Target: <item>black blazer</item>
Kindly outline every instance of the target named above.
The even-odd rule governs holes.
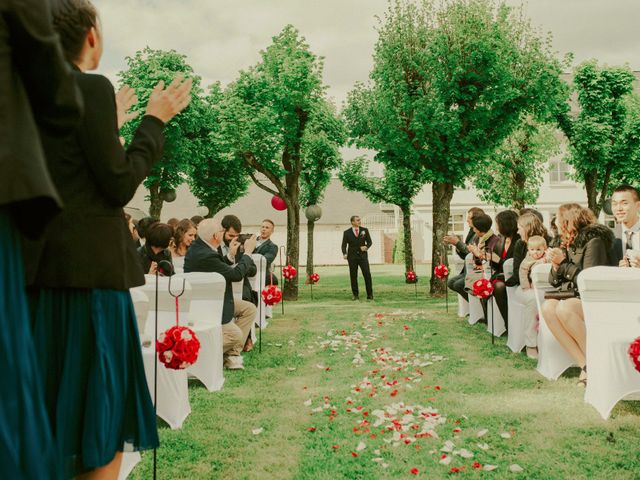
[[[267,273],[270,269],[270,268],[278,253],[278,246],[269,239],[255,248],[254,253],[260,254],[264,256],[267,262]]]
[[[143,271],[146,275],[149,272],[152,262],[158,263],[162,261],[166,261],[170,263],[173,268],[172,256],[169,249],[163,250],[156,254],[155,255],[147,243],[137,248],[137,252],[139,257],[140,264]]]
[[[164,142],[162,122],[154,117],[144,116],[126,152],[120,142],[116,119],[115,91],[109,80],[102,76],[75,71],[74,75],[83,95],[85,112],[81,123],[72,136],[63,138],[42,132],[43,144],[52,178],[65,204],[64,211],[51,222],[41,242],[28,244],[25,253],[29,284],[41,287],[96,288],[123,290],[144,284],[144,277],[137,252],[124,216],[123,207],[129,202],[155,162],[160,159]]]
[[[253,303],[257,306],[258,301],[258,297],[252,293],[253,291],[248,277],[256,275],[257,271],[257,267],[255,266],[255,262],[252,262],[252,266],[248,270],[244,279],[243,280],[243,290],[242,299]],[[229,260],[227,256],[223,254],[221,246],[218,247],[218,252],[225,263],[229,265],[236,265]],[[245,254],[241,251],[239,249],[235,257],[236,262],[237,264],[244,255]]]
[[[10,205],[15,221],[24,233],[31,237],[39,235],[53,215],[59,211],[61,203],[47,169],[43,150],[39,139],[37,127],[57,135],[70,134],[80,121],[81,109],[80,93],[72,77],[71,70],[65,62],[53,27],[47,1],[38,0],[4,1],[0,2],[0,207]]]
[[[359,247],[366,246],[368,250],[372,246],[372,241],[368,229],[364,227],[359,227],[359,238],[356,238],[352,228],[345,230],[343,234],[342,247],[341,247],[343,255],[347,255],[347,259],[358,258],[367,258],[368,256],[366,251],[361,251]]]
[[[218,250],[211,247],[201,239],[197,238],[189,248],[185,257],[184,268],[184,273],[195,272],[214,272],[219,273],[225,278],[226,283],[222,319],[223,324],[229,323],[234,318],[234,302],[232,282],[236,282],[245,278],[251,269],[255,272],[256,267],[250,256],[244,255],[238,258],[238,262],[233,266],[226,263]]]

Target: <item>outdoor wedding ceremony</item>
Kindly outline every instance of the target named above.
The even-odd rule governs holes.
[[[640,479],[640,38],[637,33],[640,4],[634,0],[325,0],[242,0],[0,0],[0,321],[0,361],[6,368],[0,396],[0,480],[310,479]]]

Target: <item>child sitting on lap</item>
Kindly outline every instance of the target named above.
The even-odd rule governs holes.
[[[533,267],[538,264],[545,263],[545,260],[547,245],[545,238],[541,236],[531,236],[527,242],[527,248],[528,252],[526,256],[521,262],[519,270],[520,285],[523,290],[532,289],[531,272]]]

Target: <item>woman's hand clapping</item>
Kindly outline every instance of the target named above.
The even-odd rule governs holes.
[[[191,98],[192,79],[183,80],[183,76],[177,76],[167,88],[162,80],[156,85],[151,94],[146,110],[146,115],[150,115],[159,119],[165,124],[189,105]]]

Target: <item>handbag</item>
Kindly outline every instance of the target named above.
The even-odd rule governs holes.
[[[556,300],[563,300],[571,298],[577,298],[578,296],[577,291],[573,289],[568,290],[556,289],[558,290],[553,290],[545,292],[544,297],[545,300],[551,299]]]

